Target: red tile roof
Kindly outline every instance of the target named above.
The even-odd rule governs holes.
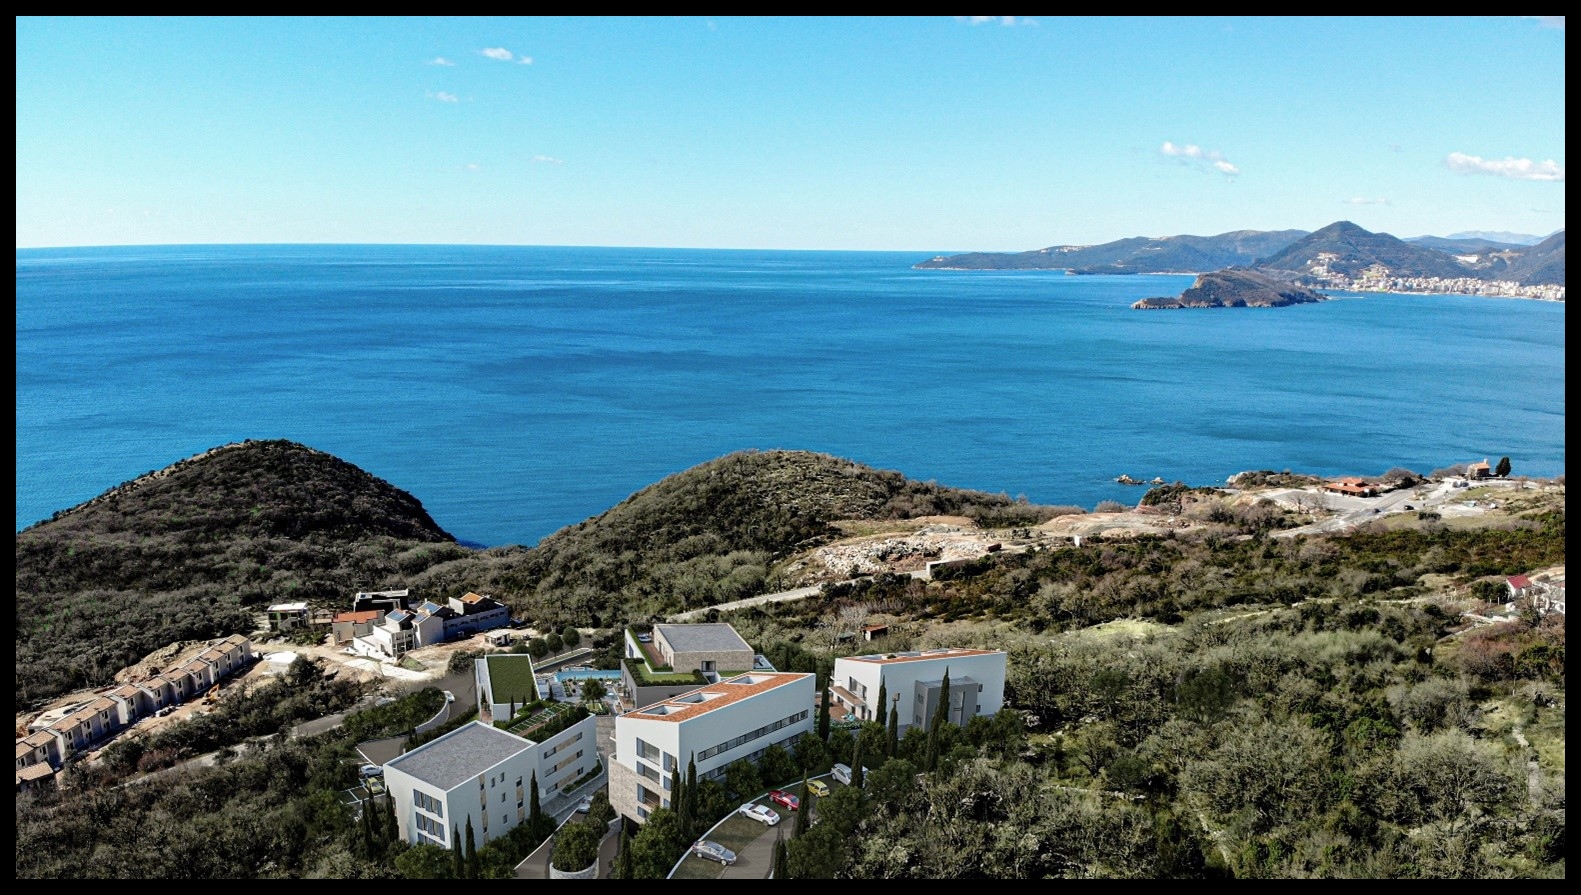
[[[1526,575],[1516,575],[1508,578],[1508,584],[1515,589],[1523,589],[1528,587],[1532,584],[1530,580]]]
[[[635,711],[627,713],[625,717],[676,722],[682,721],[739,701],[795,682],[812,675],[796,673],[766,673],[754,672],[706,686]],[[712,697],[698,703],[689,703],[684,700],[698,694],[704,694]],[[647,711],[661,706],[667,710],[664,714]],[[745,680],[755,681],[748,684],[735,682]]]
[[[378,610],[369,610],[365,611],[346,611],[337,613],[334,617],[334,622],[339,623],[343,622],[358,623],[364,623],[377,620],[383,614]]]

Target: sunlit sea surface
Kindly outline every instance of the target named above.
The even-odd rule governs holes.
[[[735,450],[789,448],[826,452],[929,481],[1090,508],[1104,498],[1135,502],[1144,490],[1114,483],[1117,474],[1209,485],[1247,468],[1369,475],[1400,465],[1424,472],[1453,463],[1510,456],[1516,474],[1548,476],[1564,472],[1564,305],[1458,296],[1357,295],[1294,308],[1132,311],[1136,298],[1178,294],[1193,278],[1179,275],[1089,277],[1047,272],[913,271],[929,253],[783,252],[589,248],[409,246],[197,246],[16,251],[17,521],[18,530],[140,474],[228,441],[286,437],[335,454],[418,496],[441,526],[468,543],[528,543],[606,509],[659,478]]]

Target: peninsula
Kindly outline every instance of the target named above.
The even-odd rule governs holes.
[[[1279,307],[1327,300],[1327,296],[1307,288],[1282,281],[1264,273],[1244,268],[1232,268],[1200,275],[1192,286],[1176,297],[1156,297],[1140,299],[1131,306],[1136,309],[1167,309],[1221,307]]]

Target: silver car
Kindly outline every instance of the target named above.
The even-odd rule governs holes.
[[[690,849],[697,856],[704,859],[715,861],[727,866],[733,864],[737,858],[736,853],[720,844],[710,840],[697,840]]]

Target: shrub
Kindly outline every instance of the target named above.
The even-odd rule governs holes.
[[[580,871],[592,865],[598,860],[598,850],[603,830],[586,821],[567,824],[557,833],[552,858],[552,863],[554,867],[563,871]]]

